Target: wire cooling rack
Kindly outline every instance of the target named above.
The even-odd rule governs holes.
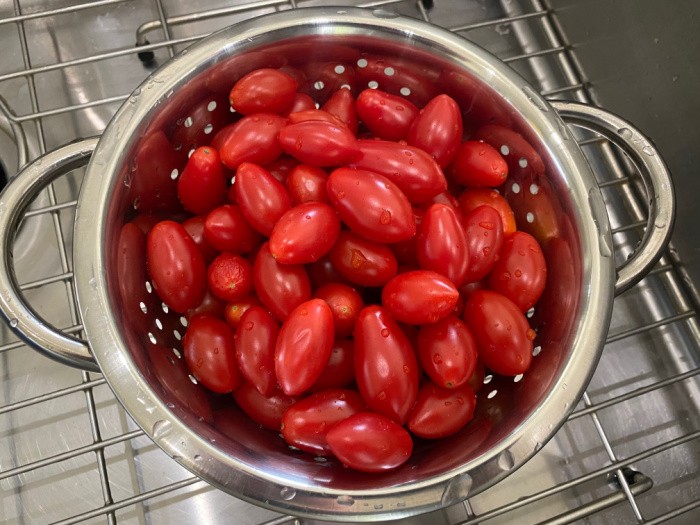
[[[557,436],[528,464],[496,487],[423,520],[430,523],[573,523],[697,523],[700,506],[700,368],[698,320],[672,247],[647,278],[615,301],[612,325],[601,362],[585,395]],[[300,520],[255,507],[218,491],[185,471],[159,450],[125,414],[100,375],[69,369],[35,354],[0,325],[0,521],[7,523],[293,523]],[[264,13],[332,2],[293,0],[234,1],[198,3],[161,0],[100,0],[73,5],[66,1],[0,0],[0,41],[4,57],[0,64],[0,93],[7,102],[0,113],[0,161],[10,177],[20,164],[75,138],[101,133],[117,107],[156,65],[215,29]],[[479,43],[510,64],[550,99],[592,100],[592,94],[551,9],[543,1],[397,0],[353,2],[335,0],[332,4],[384,7],[449,28]],[[82,173],[78,171],[54,183],[27,213],[15,247],[17,273],[26,297],[48,321],[78,335],[82,328],[72,289],[72,222]],[[642,235],[648,206],[635,172],[615,148],[598,136],[580,133],[579,140],[599,178],[610,213],[618,263],[629,255]],[[13,138],[20,127],[27,143]]]

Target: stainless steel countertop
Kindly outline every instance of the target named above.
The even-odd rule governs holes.
[[[663,258],[650,277],[616,300],[608,344],[587,393],[563,428],[527,465],[491,489],[447,510],[404,523],[571,523],[698,523],[700,510],[700,327],[684,270],[698,282],[698,243],[694,240],[696,177],[698,132],[691,119],[700,113],[693,91],[697,78],[697,2],[622,1],[551,0],[552,11],[541,0],[435,0],[432,10],[414,0],[372,1],[455,30],[505,59],[548,98],[595,100],[635,122],[656,141],[672,169],[679,195],[679,220],[674,242],[677,251]],[[69,369],[32,352],[0,324],[0,521],[7,523],[294,523],[295,518],[276,514],[231,497],[197,480],[159,450],[133,423],[114,398],[101,376]],[[120,103],[149,72],[136,54],[137,33],[151,43],[139,50],[152,51],[158,64],[207,32],[267,11],[331,3],[317,0],[224,0],[207,2],[206,7],[179,0],[102,0],[77,4],[67,0],[0,0],[0,94],[8,101],[14,120],[26,130],[30,158],[79,137],[99,134]],[[14,247],[17,273],[33,306],[52,323],[78,333],[81,327],[72,294],[72,220],[82,172],[62,178],[34,204]],[[583,146],[601,181],[610,211],[618,262],[625,259],[641,236],[645,205],[634,174],[606,141],[581,133]],[[10,173],[16,172],[17,152],[0,117],[0,157]],[[629,466],[641,474],[628,476],[628,491],[610,477]],[[332,4],[358,5],[360,1],[336,1]]]

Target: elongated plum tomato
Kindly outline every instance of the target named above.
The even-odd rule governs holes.
[[[206,292],[207,282],[207,275],[204,258],[198,247],[182,225],[173,221],[166,220],[158,223],[148,233],[146,245],[148,270],[157,293],[164,303],[177,312],[182,313],[197,306],[202,300]]]
[[[469,266],[464,280],[467,284],[480,281],[488,275],[499,257],[503,243],[503,224],[499,212],[490,206],[484,204],[465,214],[462,222],[468,244],[469,254]]]
[[[408,427],[412,433],[423,438],[435,439],[445,437],[454,434],[463,428],[473,417],[476,404],[476,397],[474,392],[468,384],[452,389],[442,388],[432,383],[426,383],[419,392],[418,397],[409,419]]]
[[[332,204],[345,224],[353,231],[372,241],[387,243],[398,242],[412,238],[417,232],[411,204],[401,190],[386,177],[370,171],[345,168],[338,168],[330,174],[327,184],[327,192]]]
[[[433,271],[415,270],[399,274],[386,284],[382,292],[382,304],[394,319],[409,324],[419,325],[433,323],[449,315],[455,308],[459,297],[459,293],[452,282],[444,276]]]
[[[408,339],[386,309],[373,305],[364,308],[360,313],[354,330],[355,350],[355,373],[357,385],[364,400],[372,411],[382,414],[400,424],[404,424],[416,398],[418,390],[419,371],[415,353]]]
[[[419,114],[418,108],[412,103],[403,97],[390,94],[378,89],[366,89],[358,95],[356,103],[358,115],[367,128],[375,135],[382,139],[392,141],[405,139],[413,122]]]
[[[289,209],[279,220],[275,225],[270,236],[269,246],[273,257],[281,263],[286,264],[306,264],[314,262],[328,253],[335,243],[340,232],[340,221],[334,209],[327,204],[320,202],[307,202]]]
[[[315,120],[310,120],[285,126],[279,133],[279,144],[285,152],[303,163],[318,167],[339,166],[356,160],[360,154],[355,136],[345,125]]]
[[[345,389],[329,389],[311,395],[299,401],[286,410],[282,419],[282,434],[287,443],[312,454],[325,456],[331,453],[325,436],[331,427],[348,417],[365,409],[365,404],[357,391]]]
[[[413,122],[407,137],[408,143],[429,153],[442,168],[446,167],[454,158],[462,138],[463,130],[461,111],[456,101],[446,94],[440,94],[434,98],[421,110],[419,115]]]
[[[342,277],[355,284],[371,287],[382,286],[395,276],[397,272],[398,264],[395,256],[390,247],[383,244],[370,241],[352,232],[342,230],[337,241],[329,253],[329,258],[333,266]]]
[[[245,117],[239,121],[221,130],[212,143],[214,147],[218,147],[221,160],[228,169],[236,169],[242,162],[249,162],[261,165],[270,163],[278,158],[283,151],[277,140],[280,131],[287,122],[283,117],[269,113],[256,113]]]
[[[478,356],[476,343],[465,323],[452,314],[436,323],[422,326],[419,330],[417,340],[417,353],[423,369],[436,385],[446,388],[455,388],[467,383],[474,372]]]
[[[236,179],[234,185],[237,203],[243,215],[252,228],[264,235],[270,236],[274,226],[280,218],[291,206],[291,200],[285,186],[274,178],[263,168],[255,164],[245,162],[240,165],[236,172]]]
[[[229,99],[232,108],[243,115],[262,112],[280,113],[292,105],[295,99],[297,86],[296,80],[284,72],[276,69],[263,68],[254,70],[243,77],[236,82],[230,92]]]
[[[533,340],[536,334],[530,327],[525,316],[515,303],[499,293],[487,290],[477,290],[470,295],[465,305],[464,320],[476,340],[479,358],[489,370],[502,375],[513,376],[526,372],[530,365],[532,358]]]
[[[275,354],[275,371],[279,385],[284,393],[288,395],[298,395],[307,391],[319,377],[329,360],[334,338],[333,315],[327,303],[320,299],[312,299],[301,304],[292,311],[284,322],[277,339]]]
[[[177,183],[178,198],[186,210],[195,214],[205,214],[226,201],[226,182],[218,152],[210,147],[204,146],[196,149],[190,157]]]
[[[479,141],[468,140],[461,144],[451,165],[449,171],[456,182],[471,187],[497,187],[504,183],[508,175],[508,165],[499,152],[494,147],[487,143]]]
[[[347,418],[333,426],[325,436],[332,453],[345,465],[356,470],[367,472],[381,472],[397,468],[408,460],[413,450],[413,444],[410,434],[402,427],[385,416],[370,412],[359,412]]]
[[[341,88],[336,91],[324,104],[321,109],[329,113],[337,118],[346,125],[353,134],[357,134],[358,124],[358,115],[354,98],[350,90]]]
[[[279,325],[272,315],[260,306],[251,306],[242,316],[234,338],[236,359],[240,370],[244,378],[258,390],[263,396],[269,396],[273,394],[276,383],[274,356],[276,342],[279,331]]]

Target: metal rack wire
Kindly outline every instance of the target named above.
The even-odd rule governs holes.
[[[601,364],[585,396],[553,441],[529,465],[494,488],[441,515],[448,523],[505,523],[517,516],[521,522],[569,523],[586,518],[590,523],[625,522],[651,524],[697,518],[700,507],[700,426],[698,414],[700,327],[672,250],[642,283],[616,301],[613,323]],[[185,521],[230,522],[230,514],[201,512],[212,502],[241,510],[239,523],[291,524],[295,518],[257,509],[215,490],[169,461],[132,423],[114,400],[103,377],[86,372],[64,372],[61,366],[30,355],[30,351],[0,326],[0,358],[4,387],[0,400],[0,482],[4,521],[74,523],[90,521],[114,523],[171,522],[181,509],[200,508]],[[79,4],[12,1],[0,4],[0,36],[12,42],[9,65],[0,67],[0,93],[10,100],[7,124],[21,127],[31,146],[19,148],[18,165],[59,144],[54,128],[67,119],[73,122],[100,112],[92,128],[76,124],[72,140],[85,129],[96,133],[153,64],[164,60],[217,27],[270,11],[316,5],[324,2],[297,0],[234,1],[200,11],[165,0],[101,0]],[[447,27],[486,46],[527,77],[547,97],[592,101],[592,95],[565,42],[553,12],[541,0],[489,2],[440,2],[405,0],[381,0],[370,2],[332,2],[393,9]],[[62,298],[59,315],[48,319],[75,335],[82,329],[72,287],[71,221],[80,174],[54,184],[27,214],[25,221],[38,220],[52,232],[53,245],[45,247],[53,264],[21,274],[23,292],[41,302],[46,290]],[[631,252],[643,229],[646,207],[634,173],[611,145],[599,137],[581,134],[580,142],[596,168],[610,211],[619,259]],[[89,54],[35,60],[33,40],[42,29],[53,35],[53,27],[74,16],[99,16],[116,11],[127,17],[133,5],[146,14],[117,43],[97,40]],[[129,67],[131,86],[122,92],[112,92],[109,88],[56,102],[45,97],[44,83],[103,62]],[[650,427],[619,426],[620,418],[636,418],[646,403],[668,409],[668,417]],[[84,488],[85,479],[93,480],[92,490],[48,506],[41,491],[51,486]],[[78,417],[83,435],[68,440],[61,432]],[[618,364],[640,348],[646,349],[628,370]],[[685,467],[666,480],[662,463]],[[23,431],[28,428],[30,446],[18,444],[16,434]],[[88,77],[79,77],[81,82],[70,87],[80,93]],[[656,371],[653,355],[669,364]],[[522,481],[536,476],[547,479],[536,485]],[[33,434],[35,426],[46,433],[40,440]]]

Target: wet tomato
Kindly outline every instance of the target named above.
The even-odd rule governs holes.
[[[227,393],[237,388],[241,381],[235,354],[234,335],[229,326],[223,321],[215,317],[205,314],[199,314],[190,319],[183,341],[184,358],[192,374],[203,386],[216,393]]]
[[[273,394],[276,383],[274,356],[276,342],[280,327],[274,317],[263,308],[259,306],[250,306],[242,316],[234,337],[236,359],[242,376],[264,396],[269,396]]]
[[[473,417],[476,404],[476,396],[469,384],[450,389],[442,388],[432,383],[427,383],[420,390],[414,407],[408,421],[408,427],[413,434],[423,438],[435,439],[445,437],[454,434],[463,428]]]
[[[382,304],[396,321],[419,325],[433,323],[449,315],[454,309],[457,303],[459,293],[452,282],[442,275],[432,271],[416,270],[399,274],[386,284],[382,291]]]
[[[455,388],[467,383],[474,372],[478,355],[475,340],[464,322],[452,315],[433,324],[425,325],[419,329],[417,341],[417,353],[423,369],[435,384],[445,388]]]

